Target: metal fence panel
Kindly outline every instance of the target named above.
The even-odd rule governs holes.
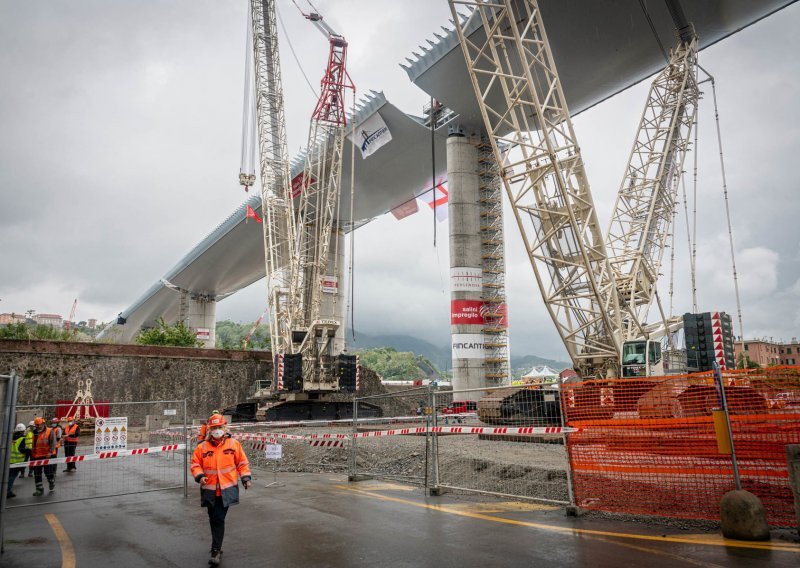
[[[95,436],[104,434],[97,420],[82,421],[78,445],[75,450],[75,472],[67,472],[67,463],[61,463],[65,458],[65,446],[58,448],[56,463],[42,467],[42,481],[45,493],[41,496],[34,496],[34,478],[29,476],[36,468],[27,467],[16,481],[13,489],[17,496],[9,503],[8,508],[12,508],[78,500],[134,494],[143,492],[182,488],[186,497],[188,473],[188,451],[182,439],[186,426],[186,405],[184,401],[107,402],[110,417],[127,417],[127,451],[95,451]],[[178,425],[179,436],[151,436],[152,423],[156,422],[162,427],[167,423]],[[16,410],[21,411],[31,408],[43,409],[48,426],[56,405],[37,405],[29,407],[19,405]],[[50,492],[45,468],[54,469],[54,490]]]
[[[428,432],[399,435],[372,435],[392,430],[430,426],[432,397],[427,387],[354,399],[354,420],[351,432],[353,436],[350,451],[350,479],[365,477],[402,481],[428,487],[432,464],[431,455],[432,437]],[[370,420],[358,417],[371,416],[380,415]]]
[[[9,375],[0,375],[0,401],[2,405],[0,409],[0,528],[0,553],[2,553],[4,545],[4,529],[6,518],[6,495],[10,473],[9,468],[12,433],[14,428],[14,422],[18,382],[17,376],[13,372]]]
[[[477,492],[567,505],[570,500],[568,469],[562,435],[494,433],[488,434],[436,433],[436,476],[432,484],[434,488],[452,491]],[[533,427],[562,426],[558,407],[558,391],[554,389],[515,389],[496,389],[496,412],[481,407],[484,421],[479,420],[477,401],[484,398],[488,391],[474,389],[454,391],[437,391],[433,395],[435,413],[432,418],[436,426],[484,427],[489,426],[518,428]]]

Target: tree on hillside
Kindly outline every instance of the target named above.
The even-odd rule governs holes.
[[[241,324],[228,320],[219,320],[216,325],[216,347],[222,349],[239,349],[260,350],[270,350],[270,343],[269,330],[267,326],[262,324],[258,326],[250,338],[249,344],[245,347],[244,340],[252,326],[249,324]]]
[[[39,325],[30,326],[24,322],[19,322],[0,327],[0,339],[37,340],[64,341],[79,341],[84,338],[74,330],[59,329],[49,325],[37,324]]]
[[[427,378],[427,374],[419,367],[418,359],[412,352],[398,352],[396,349],[389,347],[358,351],[361,364],[375,371],[385,380],[419,380]]]
[[[198,347],[202,345],[197,339],[195,333],[190,330],[183,322],[179,322],[173,325],[167,324],[161,316],[156,323],[156,327],[142,330],[138,333],[134,341],[138,344],[143,345],[177,346],[190,347]]]

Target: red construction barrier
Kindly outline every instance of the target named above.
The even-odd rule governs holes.
[[[718,449],[712,410],[720,406],[712,372],[688,375],[638,379],[597,380],[562,385],[562,404],[567,425],[580,430],[569,435],[567,444],[577,505],[590,509],[685,518],[719,519],[719,501],[725,493],[735,488],[731,457]],[[792,526],[795,522],[792,491],[789,487],[785,448],[786,444],[800,444],[800,367],[776,367],[760,370],[724,371],[723,375],[742,487],[758,496],[765,506],[768,522],[778,526]]]

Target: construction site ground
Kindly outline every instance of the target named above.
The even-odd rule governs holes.
[[[787,535],[776,535],[771,542],[751,543],[724,540],[715,532],[684,531],[652,523],[644,524],[586,517],[567,517],[563,508],[473,495],[426,496],[419,487],[375,480],[348,482],[344,474],[278,472],[278,486],[270,486],[274,473],[255,469],[256,483],[229,512],[222,566],[342,567],[495,566],[646,566],[650,568],[682,566],[797,566],[800,561],[800,545]],[[1,562],[6,568],[98,566],[132,567],[145,566],[175,567],[206,566],[210,540],[206,511],[199,506],[199,491],[193,483],[187,500],[180,489],[11,509],[6,512],[5,549]],[[14,490],[27,492],[33,487],[30,479],[19,480]]]

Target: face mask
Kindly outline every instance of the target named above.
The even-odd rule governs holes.
[[[70,426],[74,424],[71,420],[68,424],[69,426],[70,424]]]
[[[220,429],[216,429],[211,431],[211,436],[216,439],[217,439],[221,438],[224,434],[224,430]]]

